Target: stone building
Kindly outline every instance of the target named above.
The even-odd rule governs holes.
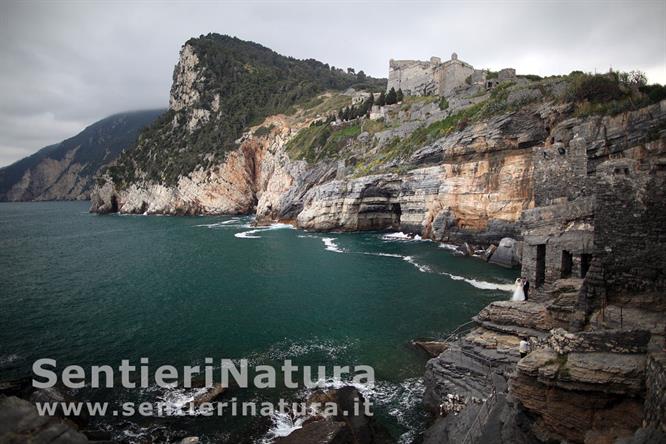
[[[666,238],[666,199],[664,195],[666,171],[665,144],[663,140],[645,142],[660,120],[666,118],[666,101],[648,108],[650,115],[640,112],[625,116],[607,117],[593,124],[582,124],[575,118],[563,121],[550,131],[550,136],[543,146],[533,147],[534,177],[534,208],[524,211],[521,217],[523,244],[522,275],[530,279],[534,300],[553,300],[564,279],[578,287],[583,286],[578,304],[579,316],[587,317],[594,310],[613,302],[613,295],[659,291],[666,288],[666,259],[659,247]],[[596,285],[602,281],[603,288]],[[599,134],[599,128],[606,130]]]
[[[430,95],[449,96],[457,90],[474,85],[484,85],[488,88],[494,87],[501,81],[515,78],[515,70],[511,68],[502,69],[498,78],[492,80],[490,85],[485,84],[487,71],[476,69],[470,64],[458,59],[457,53],[453,53],[450,60],[444,62],[438,57],[431,57],[429,61],[407,60],[390,60],[387,90],[395,87],[395,90],[401,89],[405,95]]]

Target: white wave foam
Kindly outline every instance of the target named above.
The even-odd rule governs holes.
[[[351,386],[355,388],[362,394],[364,398],[372,400],[374,406],[388,408],[388,414],[396,418],[397,422],[410,430],[400,437],[399,443],[411,443],[421,430],[421,424],[414,422],[419,414],[425,388],[422,378],[410,378],[400,383],[395,383],[381,380],[367,383],[361,383],[330,378],[318,381],[316,389],[305,390],[305,397],[314,390],[321,389],[339,389],[346,386]]]
[[[430,241],[428,240],[424,240],[420,235],[416,234],[414,235],[402,232],[397,232],[393,233],[390,233],[382,235],[382,239],[386,241]]]
[[[373,252],[364,252],[361,254],[377,256],[387,257],[404,258],[405,256],[398,254],[389,253]]]
[[[389,415],[394,416],[399,424],[409,430],[399,438],[399,443],[409,444],[425,427],[421,412],[421,408],[424,390],[425,390],[422,378],[410,378],[400,383],[396,383],[382,380],[364,383],[350,381],[337,378],[320,379],[315,388],[304,388],[295,395],[300,399],[306,399],[317,390],[339,389],[346,386],[351,386],[357,389],[365,399],[370,399],[375,407],[385,408]],[[272,425],[260,443],[265,444],[270,444],[280,437],[286,436],[303,426],[304,422],[319,412],[314,410],[310,410],[303,415],[295,417],[286,413],[274,412],[271,416]]]
[[[510,292],[514,291],[514,284],[508,284],[494,283],[485,281],[481,281],[474,279],[466,278],[462,276],[455,275],[450,273],[443,272],[439,274],[441,274],[449,277],[453,280],[459,281],[463,281],[479,289],[486,290],[498,290]]]
[[[306,416],[302,416],[294,418],[287,413],[276,411],[270,417],[272,424],[270,428],[261,442],[263,444],[269,444],[274,442],[278,438],[287,436],[294,431],[303,427],[303,423],[310,417]]]
[[[351,346],[356,342],[351,339],[345,340],[343,343],[315,338],[307,342],[301,342],[281,341],[271,346],[267,352],[250,357],[251,362],[263,363],[267,358],[271,360],[282,361],[286,359],[293,359],[296,357],[302,357],[314,353],[323,353],[331,360],[335,360]]]
[[[244,232],[236,233],[233,235],[237,238],[250,239],[256,239],[261,238],[261,236],[257,236],[253,234],[261,232],[268,230],[260,229],[254,229],[256,230],[251,230]]]
[[[220,227],[224,227],[230,224],[234,223],[238,223],[241,221],[238,219],[233,219],[229,220],[207,224],[203,224],[195,225],[195,227],[215,228]]]
[[[413,265],[420,271],[425,273],[432,272],[432,270],[429,266],[420,264],[416,262],[413,256],[406,256],[398,254],[391,253],[371,252],[364,252],[361,254],[369,255],[386,257],[390,257],[399,258]]]
[[[446,249],[458,254],[462,254],[459,250],[457,246],[452,244],[445,243],[441,243],[437,246],[440,248]]]
[[[296,229],[291,225],[287,224],[277,223],[264,228],[260,228],[238,233],[233,235],[238,238],[251,239],[255,239],[262,237],[255,234],[257,233],[279,229]]]
[[[344,250],[339,247],[335,242],[336,238],[335,238],[325,237],[327,238],[322,238],[326,250],[338,253],[344,253]]]
[[[483,290],[497,290],[511,292],[514,290],[514,284],[506,284],[489,282],[465,277],[445,272],[441,272],[440,274],[457,281],[463,281],[476,288]],[[379,256],[400,258],[416,267],[420,272],[427,273],[431,273],[433,272],[432,268],[427,265],[420,264],[415,260],[413,256],[405,256],[397,254],[387,253],[365,252],[361,254]]]
[[[420,264],[416,262],[412,256],[405,256],[404,255],[403,260],[415,266],[420,272],[427,273],[432,272],[432,270],[429,266]]]

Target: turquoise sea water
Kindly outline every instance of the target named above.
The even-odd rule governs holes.
[[[88,214],[88,202],[56,203],[0,203],[0,379],[30,375],[33,360],[46,357],[57,359],[59,370],[67,364],[119,366],[121,359],[149,358],[151,367],[166,364],[177,366],[203,364],[204,357],[248,359],[252,365],[278,363],[287,358],[299,365],[372,365],[378,383],[366,393],[376,401],[376,414],[396,438],[409,442],[424,422],[420,407],[421,383],[426,356],[409,346],[410,339],[443,336],[466,321],[490,301],[509,298],[510,283],[518,273],[458,255],[434,242],[410,241],[380,233],[310,233],[281,226],[253,229],[250,217],[153,217]],[[257,442],[284,425],[278,418],[254,419],[224,418],[170,418],[162,420],[104,418],[99,424],[112,424],[115,432],[126,429],[125,439],[140,439],[155,431],[157,422],[175,436],[200,435],[211,441]],[[182,400],[192,395],[189,391],[152,388],[140,391],[83,389],[75,396],[109,400]],[[239,390],[233,394],[241,399],[270,400],[281,396],[297,400],[305,392],[280,388],[273,390]]]

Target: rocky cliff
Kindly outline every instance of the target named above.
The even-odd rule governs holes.
[[[205,60],[230,41],[216,37],[188,41],[175,70],[169,112],[143,135],[137,147],[106,172],[92,196],[92,211],[155,214],[220,214],[255,213],[257,223],[287,222],[311,230],[403,230],[432,239],[466,244],[464,250],[473,255],[474,245],[489,246],[483,256],[501,265],[514,266],[522,262],[521,274],[532,283],[528,302],[494,302],[475,317],[473,330],[437,346],[445,351],[427,362],[425,402],[435,417],[424,442],[656,442],[664,437],[664,373],[663,340],[666,285],[665,228],[666,102],[663,88],[631,83],[616,73],[595,76],[578,73],[545,79],[516,76],[491,86],[468,84],[445,98],[409,96],[397,104],[379,106],[359,100],[348,79],[312,63],[318,73],[332,74],[337,88],[323,88],[319,82],[299,96],[289,94],[292,82],[280,86],[283,95],[292,97],[287,106],[263,107],[245,88],[228,93],[214,85],[256,74],[263,66],[256,58],[239,63],[233,49],[216,58],[218,65]],[[239,99],[249,114],[231,113],[238,126],[228,127],[225,120]],[[273,73],[287,79],[294,67],[270,64]],[[519,354],[521,340],[531,344],[531,353]]]
[[[58,144],[46,147],[34,154],[0,170],[0,201],[61,200],[88,200],[94,184],[94,178],[102,168],[113,162],[123,150],[131,150],[141,130],[152,123],[164,110],[151,110],[117,114],[92,124],[77,135]]]
[[[120,159],[117,166],[110,168],[92,197],[92,212],[191,214],[219,214],[256,213],[258,223],[285,221],[307,229],[326,230],[402,229],[435,239],[466,241],[488,244],[520,234],[519,221],[525,210],[535,207],[535,190],[550,187],[548,177],[534,170],[550,163],[560,165],[563,155],[547,156],[543,150],[579,153],[582,147],[595,146],[600,158],[611,155],[626,136],[638,139],[655,136],[663,125],[663,112],[658,104],[610,118],[581,111],[571,93],[577,77],[565,76],[536,81],[517,77],[490,90],[474,84],[441,101],[435,97],[408,97],[400,104],[374,107],[367,117],[345,120],[331,120],[357,98],[354,89],[308,94],[269,109],[260,107],[254,96],[242,88],[225,95],[233,83],[228,77],[239,79],[255,75],[267,56],[263,48],[253,57],[237,61],[236,46],[247,44],[233,39],[207,36],[184,44],[174,77],[168,114],[142,136],[138,149]],[[295,68],[271,62],[270,67],[288,78]],[[239,101],[245,101],[247,115],[228,108]],[[334,77],[339,88],[350,84],[350,79]],[[231,129],[225,119],[230,115],[240,123]],[[317,65],[317,75],[330,71]],[[285,111],[268,115],[271,109]]]

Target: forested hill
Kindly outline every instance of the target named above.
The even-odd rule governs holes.
[[[344,90],[350,88],[378,91],[386,89],[386,79],[374,79],[350,68],[342,69],[333,67],[313,59],[301,60],[281,55],[259,44],[224,35],[210,34],[188,40],[182,48],[179,62],[174,71],[169,112],[141,136],[136,150],[121,157],[117,166],[110,171],[115,183],[119,184],[142,180],[174,185],[180,175],[186,175],[200,166],[206,167],[221,160],[247,126],[258,124],[267,116],[279,113],[292,114],[296,106],[326,90]]]
[[[93,178],[100,168],[115,160],[122,151],[133,147],[140,131],[152,123],[164,110],[156,110],[138,111],[116,114],[94,123],[75,136],[56,144],[45,147],[34,154],[0,169],[0,201],[58,200],[87,199],[93,183]]]

